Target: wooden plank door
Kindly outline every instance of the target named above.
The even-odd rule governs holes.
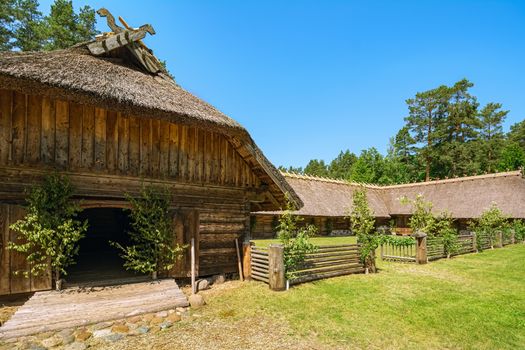
[[[187,245],[183,256],[176,263],[169,275],[172,277],[191,277],[191,255],[190,251],[191,239],[194,238],[196,267],[196,275],[199,276],[199,212],[195,210],[179,210],[173,213],[173,225],[175,233],[175,240],[174,244]]]

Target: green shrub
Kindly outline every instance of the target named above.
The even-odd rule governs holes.
[[[514,220],[511,226],[514,231],[515,235],[515,241],[517,242],[521,242],[525,241],[525,224],[523,220]]]
[[[122,252],[121,256],[125,261],[124,266],[126,269],[144,273],[150,273],[155,280],[158,272],[167,272],[172,269],[175,263],[183,254],[186,247],[174,243],[176,240],[174,229],[172,225],[172,216],[169,211],[170,199],[169,191],[164,188],[158,188],[152,185],[143,185],[139,198],[134,198],[129,195],[126,196],[131,205],[130,213],[131,223],[131,229],[129,232],[132,244],[127,247],[115,242],[109,242],[114,246],[118,248]]]
[[[478,250],[482,250],[481,241],[482,237],[485,236],[489,239],[492,249],[496,240],[497,232],[503,231],[508,225],[508,219],[497,206],[494,202],[489,209],[485,210],[479,218],[471,221],[469,226],[472,231],[476,232],[477,236],[478,246]]]
[[[352,210],[350,214],[350,219],[353,233],[357,236],[357,241],[361,246],[361,261],[364,265],[366,269],[372,272],[376,272],[375,255],[375,251],[378,247],[380,243],[380,236],[375,229],[375,219],[373,211],[369,208],[366,193],[366,189],[362,188],[362,189],[354,191],[353,196]]]
[[[287,193],[286,196],[286,208],[280,217],[278,227],[278,237],[281,243],[284,247],[284,256],[285,274],[287,279],[291,280],[296,277],[295,271],[299,269],[304,262],[307,254],[317,251],[317,246],[310,241],[310,237],[314,236],[317,232],[317,228],[312,225],[308,225],[305,227],[300,227],[300,223],[303,219],[298,216],[293,214],[295,207]]]
[[[57,287],[59,290],[61,274],[66,275],[66,268],[75,263],[74,257],[78,254],[78,241],[83,238],[88,226],[87,221],[81,222],[75,219],[81,210],[77,203],[72,200],[73,189],[68,178],[57,174],[45,176],[42,184],[32,188],[27,198],[27,213],[25,217],[12,224],[10,228],[18,233],[18,239],[21,243],[9,242],[8,248],[26,254],[31,267],[29,271],[15,271],[15,273],[22,273],[25,277],[42,275],[51,267]]]

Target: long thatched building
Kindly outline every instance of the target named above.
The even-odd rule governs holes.
[[[392,225],[397,233],[409,233],[408,220],[412,212],[412,206],[402,203],[401,198],[415,199],[419,193],[424,199],[433,203],[433,210],[437,214],[447,210],[454,219],[459,230],[467,227],[468,221],[479,216],[494,203],[510,218],[525,219],[525,181],[522,171],[513,171],[500,173],[407,184],[383,186],[356,183],[287,173],[283,173],[284,177],[305,204],[295,213],[304,218],[304,223],[316,225],[320,234],[328,234],[349,233],[350,225],[347,217],[351,209],[353,192],[358,189],[365,188],[370,208],[375,212],[377,225]],[[275,236],[275,228],[280,211],[261,211],[252,213],[252,237],[268,238]]]
[[[250,212],[256,210],[276,210],[284,205],[284,194],[288,192],[299,207],[303,204],[283,177],[266,158],[242,126],[207,103],[177,85],[153,54],[140,40],[154,31],[148,24],[137,29],[120,27],[108,20],[112,32],[69,49],[49,52],[0,52],[0,276],[0,295],[25,292],[51,288],[51,276],[28,279],[12,272],[29,268],[25,256],[7,249],[7,242],[16,239],[16,234],[8,226],[24,215],[25,190],[42,179],[45,174],[56,171],[69,176],[84,209],[82,217],[89,220],[90,230],[81,242],[77,265],[68,275],[68,281],[127,276],[115,250],[108,245],[109,240],[126,243],[127,215],[122,209],[128,206],[125,194],[137,194],[142,182],[167,186],[172,195],[173,220],[178,243],[187,243],[195,237],[198,276],[237,271],[235,239],[244,240],[249,233]],[[189,264],[186,258],[173,269],[171,276],[188,276]]]

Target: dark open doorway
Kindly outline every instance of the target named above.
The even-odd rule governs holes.
[[[120,283],[128,279],[142,278],[144,276],[127,270],[123,267],[124,261],[120,256],[120,251],[111,245],[110,241],[119,243],[124,246],[131,244],[128,233],[130,222],[130,218],[125,210],[117,208],[93,208],[91,209],[86,209],[79,214],[79,220],[88,220],[89,226],[88,230],[84,238],[79,241],[79,253],[76,259],[77,263],[69,268],[66,278],[68,284],[80,284],[98,282],[104,283],[112,281]]]

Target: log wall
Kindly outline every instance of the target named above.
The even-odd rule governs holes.
[[[196,237],[198,246],[198,267],[200,276],[237,271],[235,238],[243,239],[249,232],[250,204],[268,199],[264,192],[267,174],[251,160],[236,139],[196,127],[176,124],[167,121],[143,118],[90,106],[34,95],[27,95],[8,90],[0,90],[0,192],[2,241],[1,278],[5,279],[26,260],[6,251],[5,246],[10,236],[5,233],[6,222],[5,208],[19,208],[13,204],[22,204],[25,197],[24,191],[38,182],[51,171],[57,170],[68,175],[75,189],[75,195],[85,207],[126,207],[125,192],[133,195],[139,192],[143,180],[163,186],[173,195],[173,208],[178,214],[174,218],[178,243],[187,243],[190,236]],[[36,290],[32,281],[15,283],[16,287],[7,287],[2,279],[1,294]],[[184,276],[188,274],[188,261],[184,260],[175,267],[171,275]],[[19,209],[10,209],[12,219]]]

